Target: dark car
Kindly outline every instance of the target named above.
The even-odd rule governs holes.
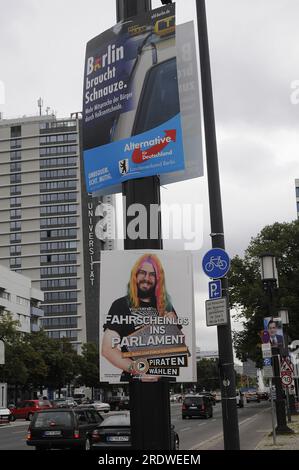
[[[89,434],[100,425],[103,419],[96,410],[88,408],[84,409],[68,408],[63,409],[54,409],[35,413],[29,426],[27,440],[27,445],[34,446],[36,450],[57,449],[65,449],[90,450],[90,445]]]
[[[132,448],[131,436],[130,413],[123,413],[108,417],[89,435],[91,444],[91,450],[112,449],[128,449]],[[171,450],[179,450],[179,437],[175,430],[173,425],[171,428]]]
[[[213,406],[210,398],[204,395],[189,395],[185,397],[182,407],[182,419],[190,418],[195,417],[203,417],[207,419],[213,417]]]
[[[267,392],[257,392],[257,395],[260,400],[264,400],[268,401],[269,399],[269,393]]]

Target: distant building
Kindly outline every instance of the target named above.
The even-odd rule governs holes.
[[[0,118],[0,264],[31,279],[34,287],[44,292],[43,310],[45,315],[41,323],[50,338],[57,339],[68,338],[77,352],[86,341],[98,342],[99,332],[99,284],[100,250],[105,249],[113,249],[113,243],[106,242],[95,235],[97,225],[105,215],[101,206],[102,202],[113,204],[115,198],[108,196],[103,201],[99,198],[92,198],[86,191],[82,155],[80,112],[64,119],[57,119],[52,115],[47,115],[6,120]],[[114,221],[111,216],[103,230],[108,234]]]
[[[296,190],[296,201],[297,215],[298,220],[299,218],[299,179],[297,179],[295,180]]]
[[[40,328],[40,321],[44,314],[43,310],[40,307],[40,303],[44,301],[44,296],[43,292],[32,287],[32,281],[24,276],[11,271],[0,265],[0,315],[6,312],[11,313],[13,320],[19,321],[20,325],[18,329],[24,333],[37,332]]]
[[[199,361],[199,360],[204,358],[207,359],[215,359],[219,358],[219,353],[217,350],[211,351],[203,351],[199,348],[196,348],[196,360]]]

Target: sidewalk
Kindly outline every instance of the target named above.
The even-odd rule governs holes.
[[[276,440],[277,444],[274,446],[273,441],[272,433],[267,434],[258,445],[255,450],[299,450],[299,415],[297,416],[292,416],[292,422],[286,424],[295,431],[295,434],[289,435],[277,435]]]

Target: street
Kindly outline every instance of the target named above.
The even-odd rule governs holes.
[[[223,450],[222,426],[221,411],[221,404],[218,403],[214,408],[214,416],[210,419],[200,419],[182,420],[181,413],[181,404],[171,404],[172,425],[173,423],[180,438],[180,450]],[[271,431],[271,410],[268,402],[246,404],[243,409],[238,409],[240,430],[241,450],[253,450],[262,438],[265,433]],[[21,420],[6,426],[0,426],[0,450],[33,450],[26,445],[26,435],[28,427],[28,422]]]

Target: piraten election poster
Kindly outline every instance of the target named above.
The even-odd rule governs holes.
[[[117,383],[128,382],[135,377],[144,380],[168,379],[173,382],[196,382],[196,356],[194,311],[193,266],[191,254],[186,252],[148,251],[108,251],[101,254],[100,320],[100,382]]]

